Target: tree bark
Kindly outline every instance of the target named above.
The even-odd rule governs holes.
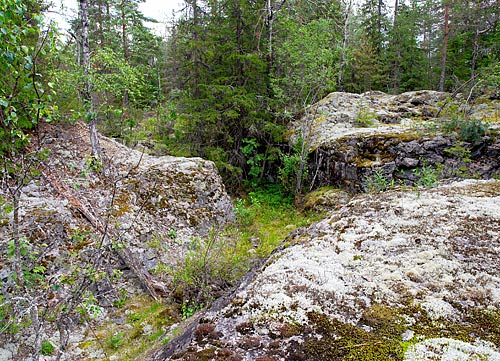
[[[97,117],[96,113],[97,105],[97,100],[93,91],[93,87],[90,78],[90,56],[89,37],[88,32],[89,28],[88,13],[88,0],[79,0],[80,9],[80,18],[82,25],[82,64],[84,72],[84,83],[83,98],[88,108],[89,128],[92,157],[102,164],[102,156],[97,129]]]
[[[352,5],[352,0],[349,0],[348,4],[345,10],[344,17],[344,22],[342,40],[342,46],[340,64],[337,84],[339,91],[343,91],[343,72],[345,65],[345,57],[347,45],[348,29],[349,21],[349,17]]]
[[[102,0],[99,0],[97,5],[98,7],[98,26],[99,32],[100,46],[103,47],[105,46],[104,30],[103,21],[102,4]]]
[[[399,1],[395,0],[394,8],[393,31],[393,45],[395,50],[393,68],[392,66],[393,84],[393,90],[395,94],[398,94],[400,90],[400,82],[401,74],[400,76],[401,68],[400,70],[401,54],[401,40],[400,42],[401,37],[399,31],[398,17],[398,13]]]
[[[439,91],[444,91],[445,85],[446,72],[447,54],[447,48],[449,33],[449,6],[447,3],[445,6],[444,25],[443,46],[442,50],[441,71],[439,86]]]
[[[193,27],[192,38],[194,45],[192,57],[193,65],[193,97],[196,99],[200,97],[199,83],[200,73],[199,69],[200,67],[200,61],[198,52],[198,48],[199,44],[198,45],[199,36],[198,32],[199,22],[199,8],[196,0],[192,0],[190,3],[192,7],[193,11]]]
[[[121,0],[121,7],[122,37],[122,42],[123,56],[126,61],[128,58],[127,36],[127,24],[126,19],[125,4],[125,0]]]

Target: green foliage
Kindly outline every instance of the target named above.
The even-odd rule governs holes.
[[[283,190],[287,197],[291,197],[295,195],[299,195],[302,191],[304,181],[307,177],[308,173],[308,152],[301,136],[291,150],[291,154],[286,154],[280,151],[279,155],[282,165],[278,170],[278,179],[280,180]]]
[[[234,210],[234,211],[239,223],[242,225],[247,226],[251,224],[255,218],[255,214],[251,211],[253,210],[245,204],[246,202],[242,199],[240,198],[235,201]]]
[[[469,142],[475,145],[480,143],[482,138],[486,134],[488,127],[488,125],[477,119],[474,119],[465,121],[460,127],[459,135],[461,140]]]
[[[246,271],[248,255],[241,251],[242,244],[240,240],[231,238],[217,230],[212,229],[206,240],[196,239],[192,239],[187,253],[179,262],[171,273],[173,279],[174,293],[174,297],[184,303],[195,308],[212,301],[217,297],[239,277]]]
[[[480,120],[476,119],[466,119],[462,117],[453,117],[446,120],[442,126],[443,131],[447,133],[451,133],[453,132],[457,134],[460,140],[471,143],[475,145],[479,144],[488,131],[488,125]]]
[[[164,268],[164,272],[171,273],[174,298],[180,302],[182,317],[188,317],[202,305],[208,304],[236,281],[242,275],[248,270],[253,261],[258,257],[266,257],[285,237],[294,228],[308,224],[317,218],[311,214],[301,213],[292,207],[293,197],[286,196],[281,186],[277,185],[266,185],[248,193],[248,197],[235,201],[235,212],[237,216],[237,228],[229,228],[225,230],[212,230],[205,239],[192,239],[188,247],[189,251],[185,255],[173,269]]]
[[[41,354],[45,356],[49,356],[53,354],[55,350],[55,348],[53,344],[49,341],[47,340],[43,340],[41,344]]]
[[[318,99],[335,89],[337,65],[339,58],[339,51],[337,47],[339,36],[337,32],[332,30],[336,28],[334,14],[328,15],[324,18],[312,19],[307,22],[293,16],[288,16],[284,14],[277,19],[278,36],[274,44],[274,50],[276,59],[274,64],[275,68],[271,82],[273,93],[280,107],[290,108],[294,111],[302,110],[304,104]]]
[[[246,163],[251,167],[248,173],[248,177],[252,180],[258,180],[261,176],[264,169],[263,167],[266,160],[265,154],[259,152],[260,144],[254,139],[243,138],[241,143],[246,144],[240,148],[241,151],[246,158],[247,159]]]
[[[308,225],[320,217],[318,214],[305,212],[301,212],[292,206],[293,200],[293,196],[283,190],[280,185],[267,185],[253,191],[244,199],[237,201],[237,215],[241,233],[237,236],[246,241],[243,245],[247,251],[253,247],[257,256],[264,257],[268,256],[292,230],[298,227]]]
[[[13,155],[29,144],[29,132],[42,120],[48,122],[53,121],[55,106],[51,103],[54,84],[45,79],[41,66],[42,56],[48,56],[55,48],[55,41],[54,32],[49,28],[44,35],[40,28],[43,20],[38,2],[34,0],[23,1],[17,0],[0,0],[0,72],[2,76],[0,80],[0,150],[0,157]]]
[[[418,177],[417,185],[427,188],[431,188],[436,186],[438,181],[440,177],[440,173],[434,168],[428,165],[424,163],[422,167],[414,169],[413,174]]]
[[[95,319],[99,317],[103,311],[102,307],[98,305],[98,302],[94,295],[90,291],[86,291],[82,297],[82,302],[78,305],[77,310],[83,320],[87,320],[88,318]]]
[[[460,162],[457,168],[452,170],[452,172],[460,177],[466,177],[468,172],[467,166],[471,161],[471,150],[464,148],[463,144],[458,143],[452,147],[443,150],[447,153],[456,158]]]
[[[203,309],[203,304],[197,305],[189,301],[187,302],[183,302],[181,306],[181,309],[182,319],[185,320],[191,317],[197,311]]]
[[[13,311],[11,303],[6,301],[4,295],[0,295],[0,333],[10,333],[15,334],[17,331],[17,325],[11,317]]]
[[[355,126],[364,128],[368,127],[372,127],[375,123],[376,118],[376,114],[375,113],[363,108],[359,112],[355,120]]]
[[[279,168],[278,174],[280,182],[284,189],[288,194],[293,195],[296,189],[296,185],[297,175],[300,171],[300,165],[302,161],[300,154],[301,153],[295,152],[289,155],[280,152],[280,156],[283,166]]]
[[[118,332],[114,334],[113,334],[109,341],[109,345],[111,348],[116,350],[117,349],[121,347],[125,344],[124,333],[125,332]]]
[[[176,239],[177,235],[177,231],[174,229],[170,229],[168,233],[169,238],[173,240]]]
[[[384,191],[394,187],[394,179],[386,176],[381,169],[376,169],[370,176],[365,179],[364,186],[365,191],[371,193],[375,192],[376,193]]]

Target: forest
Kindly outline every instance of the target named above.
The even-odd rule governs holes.
[[[394,94],[412,90],[427,89],[452,92],[498,92],[500,45],[499,4],[497,0],[465,1],[424,0],[402,1],[367,0],[359,3],[351,0],[332,1],[270,0],[186,0],[169,27],[169,37],[156,36],[146,25],[148,20],[138,9],[141,0],[80,0],[78,17],[71,20],[71,29],[65,34],[58,33],[56,26],[43,16],[51,9],[45,1],[2,0],[0,17],[2,79],[0,89],[2,158],[12,158],[28,144],[31,131],[42,122],[73,122],[83,120],[96,132],[119,139],[130,146],[149,139],[154,153],[201,157],[214,161],[231,191],[264,181],[278,182],[279,175],[272,174],[273,164],[286,164],[294,169],[293,150],[286,147],[287,124],[300,117],[308,106],[333,91],[361,93],[376,90]]]
[[[153,21],[139,11],[140,0],[79,0],[77,17],[68,17],[69,30],[61,31],[49,14],[58,9],[46,0],[0,0],[0,231],[0,342],[30,332],[19,352],[23,355],[55,355],[53,343],[58,343],[58,360],[62,358],[72,330],[83,325],[101,325],[92,316],[107,308],[114,311],[140,304],[126,319],[133,331],[123,329],[94,339],[105,356],[129,345],[135,358],[156,342],[169,343],[164,328],[189,318],[237,284],[239,279],[278,248],[290,232],[320,220],[321,214],[305,211],[305,194],[313,189],[305,186],[311,147],[299,134],[292,140],[292,125],[306,118],[311,106],[335,91],[344,99],[367,92],[393,94],[419,90],[439,91],[445,105],[462,92],[465,102],[500,100],[500,0],[221,0],[186,0],[167,25],[168,36],[158,36],[147,25]],[[421,154],[405,153],[399,179],[404,187],[406,179],[425,186],[437,184],[438,165],[446,175],[499,179],[494,132],[480,121],[465,122],[462,113],[448,124],[457,141],[436,137],[428,147],[441,152],[431,165]],[[381,169],[373,169],[371,188],[378,192],[394,187],[394,179],[386,178]],[[417,140],[417,130],[410,134],[386,135],[380,147]],[[361,153],[381,144],[353,138],[351,150]],[[60,341],[44,339],[43,329],[58,329]],[[80,138],[68,136],[83,130],[90,144],[88,155]],[[131,278],[141,284],[141,295],[125,287]],[[476,160],[486,163],[469,174],[467,167]],[[351,199],[345,190],[335,190],[335,199]],[[154,333],[146,335],[141,322],[154,325]],[[356,159],[362,165],[377,165],[377,159]],[[328,173],[320,159],[313,180],[320,171]],[[111,151],[105,154],[100,147],[103,142]],[[392,161],[391,174],[400,171]],[[338,149],[328,149],[331,158]],[[421,105],[416,97],[414,109]]]

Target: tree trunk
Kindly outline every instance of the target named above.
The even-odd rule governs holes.
[[[395,94],[398,94],[400,90],[400,85],[401,71],[400,67],[401,59],[401,40],[400,42],[401,37],[399,33],[398,14],[399,1],[395,0],[395,4],[393,24],[393,46],[395,50],[393,68],[392,67],[393,81],[393,90]]]
[[[273,67],[273,23],[274,17],[271,0],[267,0],[266,5],[267,19],[266,23],[267,31],[267,35],[268,39],[266,71],[267,79],[266,78],[267,92],[269,97],[272,97],[271,76],[272,71]]]
[[[125,62],[128,58],[127,37],[127,26],[125,8],[125,0],[121,0],[121,7],[122,37],[123,56],[125,60]]]
[[[449,33],[449,6],[447,3],[445,6],[444,27],[443,46],[442,50],[441,71],[439,86],[439,91],[444,91],[445,85],[446,70],[447,54],[447,48]]]
[[[99,0],[98,3],[98,26],[99,32],[100,46],[103,47],[105,46],[104,29],[103,23],[104,19],[103,20],[102,5],[102,0]]]
[[[97,129],[97,117],[96,113],[97,105],[97,100],[94,94],[92,83],[90,79],[90,54],[88,30],[89,29],[88,14],[88,0],[79,0],[80,9],[80,17],[82,25],[82,64],[84,71],[84,82],[85,80],[83,95],[84,102],[88,108],[90,138],[92,157],[102,164],[102,155],[100,147]]]
[[[193,66],[193,96],[196,100],[200,96],[199,85],[200,70],[199,72],[200,62],[199,58],[198,49],[199,43],[198,45],[199,36],[198,32],[199,20],[199,8],[196,0],[192,0],[191,3],[193,11],[193,27],[192,38],[194,45],[192,56]]]
[[[24,291],[24,277],[22,269],[21,241],[21,237],[19,229],[20,222],[19,217],[19,211],[20,203],[19,205],[20,195],[20,189],[15,189],[12,194],[13,208],[13,221],[12,225],[14,246],[15,255],[14,256],[14,268],[16,275],[16,280],[19,287]]]
[[[342,40],[342,46],[340,64],[337,84],[339,91],[343,91],[343,72],[345,65],[345,57],[347,45],[349,18],[350,13],[352,4],[352,0],[349,0],[348,4],[345,10],[344,17],[344,22]]]

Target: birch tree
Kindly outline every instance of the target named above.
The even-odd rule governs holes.
[[[102,154],[99,141],[97,127],[97,106],[98,108],[97,100],[94,95],[92,82],[90,76],[90,58],[89,35],[88,4],[88,0],[79,0],[79,12],[82,32],[81,37],[82,59],[82,65],[84,73],[83,98],[87,108],[87,113],[86,117],[89,125],[90,140],[91,146],[91,155],[97,163],[102,165]]]

